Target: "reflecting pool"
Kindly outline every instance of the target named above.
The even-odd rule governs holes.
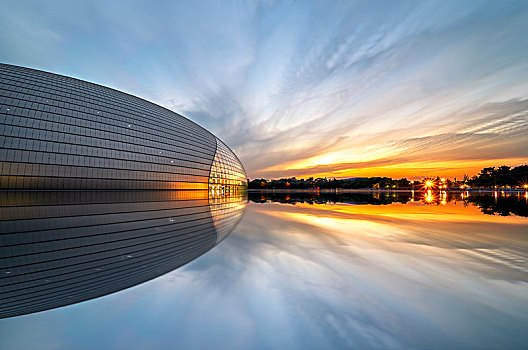
[[[0,320],[0,349],[143,349],[147,348],[230,349],[523,349],[528,339],[528,197],[523,193],[432,193],[432,198],[420,193],[348,193],[342,194],[274,193],[250,193],[244,216],[236,228],[218,245],[184,266],[151,280],[106,296],[46,311]]]
[[[129,192],[111,191],[57,192],[7,191],[1,192],[0,231],[0,318],[17,316],[67,305],[109,294],[141,283],[176,269],[208,251],[225,238],[241,219],[245,204],[243,196],[229,196],[213,197],[206,191],[143,191]]]

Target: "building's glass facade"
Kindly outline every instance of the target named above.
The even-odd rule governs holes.
[[[241,163],[236,156],[222,141],[217,138],[217,150],[211,168],[209,187],[212,196],[221,196],[234,194],[242,188],[247,188],[247,180],[245,171]]]
[[[242,216],[246,203],[245,196],[217,197],[211,202],[207,191],[44,191],[2,191],[0,195],[0,288],[0,319],[49,309],[90,299],[118,291],[159,276],[175,269],[207,252],[232,231]]]
[[[102,86],[50,73],[0,63],[0,301],[0,318],[30,313],[70,304],[118,291],[164,274],[196,258],[216,245],[236,226],[245,208],[246,174],[238,158],[223,142],[206,130],[182,116],[142,99]]]
[[[47,190],[112,189],[193,189],[208,190],[210,185],[230,190],[237,186],[245,187],[246,176],[242,166],[232,151],[208,131],[189,120],[169,110],[139,98],[102,86],[59,75],[0,63],[0,189],[43,189]],[[210,181],[210,174],[215,176]]]

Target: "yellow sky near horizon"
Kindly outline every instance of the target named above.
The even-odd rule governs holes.
[[[504,159],[478,160],[429,161],[411,162],[404,163],[362,167],[360,163],[354,167],[346,167],[346,163],[334,163],[324,164],[326,169],[333,167],[338,168],[344,165],[345,167],[336,171],[318,171],[317,165],[313,166],[308,163],[304,166],[304,164],[299,162],[291,164],[282,164],[261,170],[264,172],[282,174],[287,174],[283,176],[271,177],[273,178],[290,177],[294,176],[299,179],[312,177],[319,178],[380,177],[419,179],[426,177],[434,177],[438,176],[453,179],[461,179],[466,175],[471,177],[479,173],[482,168],[489,167],[495,167],[506,165],[513,167],[528,163],[528,160],[524,158],[508,158]]]

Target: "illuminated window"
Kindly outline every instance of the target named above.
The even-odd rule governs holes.
[[[222,141],[217,138],[217,149],[212,163],[209,181],[209,189],[210,193],[213,197],[220,196],[229,196],[247,188],[247,177],[244,169],[241,163],[236,156]]]

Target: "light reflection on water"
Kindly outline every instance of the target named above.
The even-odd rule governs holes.
[[[429,204],[417,195],[412,202],[412,193],[388,194],[305,195],[307,194],[252,194],[243,219],[230,236],[208,253],[186,266],[155,280],[113,295],[68,307],[13,319],[0,321],[0,335],[0,347],[45,348],[97,348],[122,348],[137,349],[158,347],[203,348],[287,348],[432,349],[489,348],[522,349],[528,339],[528,220],[523,196],[446,194],[445,198],[441,195]],[[38,330],[30,337],[23,337],[29,328]]]

